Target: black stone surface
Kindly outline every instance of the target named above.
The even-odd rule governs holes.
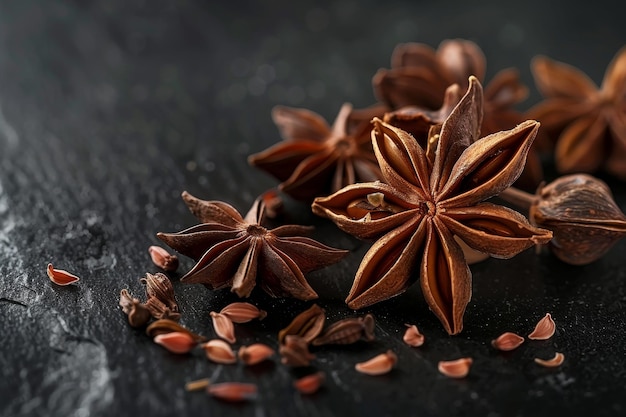
[[[522,110],[539,101],[528,65],[534,54],[545,54],[583,69],[598,83],[609,61],[626,40],[626,31],[618,2],[594,1],[583,7],[564,1],[405,2],[340,0],[331,2],[266,0],[262,2],[146,1],[0,1],[0,415],[5,416],[320,416],[481,416],[624,415],[626,331],[626,241],[619,242],[604,259],[583,267],[567,266],[548,254],[529,250],[509,261],[491,259],[474,267],[473,297],[466,314],[464,332],[449,337],[428,309],[417,287],[394,299],[366,310],[377,317],[376,342],[316,349],[314,367],[327,373],[325,388],[308,398],[293,391],[292,380],[306,371],[294,372],[275,361],[254,368],[210,364],[201,352],[179,357],[152,343],[142,331],[130,328],[117,304],[122,287],[141,297],[140,276],[157,271],[146,254],[158,231],[178,231],[195,223],[179,196],[184,189],[202,198],[226,200],[244,212],[258,194],[277,184],[272,178],[248,166],[245,157],[280,140],[269,111],[278,104],[310,108],[331,120],[345,100],[360,108],[374,103],[370,80],[377,68],[388,67],[392,49],[398,42],[419,41],[435,46],[445,38],[464,37],[478,42],[488,58],[487,78],[508,65],[518,67],[531,93]],[[307,276],[330,320],[356,315],[343,302],[367,245],[337,231],[333,225],[310,214],[306,205],[287,200],[287,222],[316,225],[315,237],[327,244],[352,250],[346,261]],[[210,314],[236,299],[228,291],[212,292],[200,286],[182,285],[176,279],[193,265],[184,257],[179,274],[173,275],[185,325],[212,338]],[[270,312],[267,320],[237,326],[238,345],[261,341],[276,347],[276,333],[311,303],[271,299],[256,290],[250,300]],[[216,382],[241,381],[259,384],[259,398],[245,405],[224,404],[201,393],[184,392],[184,383],[204,376]],[[546,312],[551,312],[558,326],[555,336],[547,341],[528,341],[514,352],[500,353],[489,342],[505,330],[527,335]],[[355,373],[354,364],[391,348],[400,356],[397,368],[387,376],[371,377]],[[437,361],[472,356],[475,362],[467,379],[451,380],[437,373]],[[83,278],[76,286],[58,287],[49,282],[44,269],[48,261]],[[403,345],[404,323],[416,323],[428,340],[418,349]],[[532,362],[535,357],[549,358],[557,351],[565,352],[566,362],[557,369],[543,369]],[[607,178],[622,209],[626,209],[625,184]]]

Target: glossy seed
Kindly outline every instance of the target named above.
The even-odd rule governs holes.
[[[166,319],[174,321],[178,321],[181,319],[181,315],[178,311],[173,311],[167,306],[162,301],[155,297],[149,297],[144,305],[155,319]]]
[[[165,305],[172,313],[178,313],[179,311],[178,305],[176,300],[173,286],[171,281],[164,273],[157,273],[153,274],[147,273],[145,277],[141,279],[141,282],[145,284],[146,295],[150,299],[155,298]]]
[[[312,344],[317,346],[329,344],[351,344],[363,339],[370,341],[374,339],[374,320],[373,315],[369,314],[362,318],[349,318],[340,320],[332,324],[319,336],[312,341]]]
[[[210,384],[210,380],[208,378],[204,378],[198,380],[190,381],[185,384],[185,390],[188,391],[196,391],[207,388]]]
[[[226,315],[214,312],[210,312],[215,332],[217,335],[230,343],[235,343],[236,340],[233,322]]]
[[[272,348],[264,344],[260,343],[256,343],[248,346],[241,346],[238,352],[238,357],[244,364],[249,365],[254,365],[259,363],[265,360],[270,358],[276,352]]]
[[[557,352],[553,358],[546,360],[538,358],[534,359],[535,363],[545,367],[557,367],[561,365],[564,361],[565,358],[563,353]]]
[[[405,324],[407,327],[403,337],[403,341],[408,345],[414,347],[418,347],[423,345],[425,340],[424,335],[420,333],[416,325]]]
[[[167,319],[161,319],[153,322],[147,327],[146,332],[147,335],[152,338],[156,337],[157,335],[170,333],[175,332],[181,332],[186,333],[196,341],[196,343],[201,343],[207,340],[205,337],[194,333],[185,327],[181,325],[175,321]]]
[[[171,254],[164,249],[158,246],[150,246],[148,249],[151,258],[154,264],[158,267],[166,271],[171,272],[176,271],[179,265],[179,260],[177,256]]]
[[[261,310],[255,306],[249,303],[245,302],[235,302],[228,305],[222,309],[219,313],[227,317],[234,323],[245,323],[255,319],[261,320],[265,318],[267,314],[264,310]]]
[[[528,335],[528,338],[534,340],[546,340],[553,336],[555,332],[556,328],[555,322],[553,320],[550,313],[546,313],[546,314],[537,324],[533,332]]]
[[[503,351],[510,351],[515,349],[523,343],[525,339],[517,334],[510,332],[505,332],[497,338],[491,341],[492,346],[496,349]]]
[[[54,283],[61,286],[65,286],[79,281],[81,279],[75,275],[70,273],[67,271],[53,268],[53,266],[50,262],[47,266],[47,274],[50,280]]]
[[[385,374],[391,371],[397,362],[397,357],[393,351],[389,350],[387,352],[378,355],[365,362],[357,363],[354,368],[359,372],[369,375],[380,375]]]
[[[287,335],[285,338],[284,343],[280,345],[279,352],[281,359],[281,363],[288,366],[299,367],[309,366],[311,361],[316,357],[308,351],[308,343],[301,337],[293,335]]]
[[[237,358],[230,345],[223,340],[219,339],[214,339],[200,345],[204,349],[208,359],[214,362],[222,364],[233,364],[237,362]]]
[[[218,399],[230,402],[241,402],[256,399],[258,390],[255,384],[246,383],[228,382],[229,383],[212,384],[207,387],[207,393]]]
[[[172,353],[180,354],[184,354],[189,352],[198,344],[188,333],[182,332],[172,332],[170,333],[160,334],[154,337],[153,341],[158,344],[162,346]]]
[[[325,379],[325,374],[322,372],[318,372],[313,374],[305,376],[294,381],[294,386],[300,393],[305,394],[312,394],[318,391],[322,385]]]
[[[310,308],[297,315],[288,326],[280,331],[278,335],[279,343],[284,343],[285,337],[288,335],[295,335],[301,337],[308,343],[315,339],[322,331],[326,319],[325,310],[320,307],[316,304],[313,304]]]
[[[472,358],[460,358],[460,359],[449,361],[440,361],[438,364],[438,368],[439,372],[448,377],[455,378],[462,378],[466,377],[469,372],[471,366],[473,362]]]

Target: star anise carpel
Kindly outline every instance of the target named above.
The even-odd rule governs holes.
[[[201,200],[184,191],[182,196],[188,207],[201,223],[178,233],[158,233],[157,237],[175,250],[194,259],[197,263],[180,281],[187,283],[199,283],[215,290],[228,287],[240,297],[248,297],[257,283],[265,291],[273,297],[291,297],[304,300],[317,299],[317,294],[305,279],[304,274],[337,262],[349,252],[327,246],[310,238],[301,236],[312,232],[312,227],[297,225],[285,225],[270,229],[263,226],[265,207],[262,196],[258,198],[244,218],[233,206],[223,202]]]
[[[557,170],[562,173],[573,173],[580,172],[595,173],[602,169],[622,180],[626,180],[626,46],[616,54],[606,71],[600,88],[582,71],[570,65],[542,56],[533,58],[531,67],[537,87],[545,99],[530,110],[529,115],[542,123],[542,129],[555,144],[554,152]]]
[[[320,115],[309,110],[277,106],[272,110],[272,117],[284,140],[277,144],[259,153],[251,155],[248,159],[250,164],[267,172],[281,181],[278,189],[296,199],[311,202],[315,196],[327,195],[355,182],[372,181],[381,177],[371,146],[370,133],[371,128],[370,119],[382,111],[380,107],[353,112],[351,105],[346,103],[341,108],[331,128]]]
[[[429,141],[435,150],[428,152],[409,134],[378,119],[373,120],[372,143],[382,174],[382,181],[349,185],[331,196],[315,199],[312,208],[316,214],[329,218],[343,230],[359,238],[376,240],[363,258],[346,301],[351,308],[359,309],[401,294],[414,282],[418,271],[423,294],[431,309],[440,320],[448,333],[455,334],[462,330],[464,312],[471,296],[471,273],[455,235],[472,248],[499,258],[509,258],[536,244],[548,242],[553,234],[549,231],[533,227],[524,216],[506,207],[484,202],[511,185],[521,173],[539,125],[536,121],[526,121],[510,130],[496,133],[479,139],[483,105],[482,88],[477,78],[470,77],[467,92],[442,125],[435,141]]]

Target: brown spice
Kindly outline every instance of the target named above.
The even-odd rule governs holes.
[[[230,345],[224,341],[220,339],[214,339],[200,345],[205,351],[205,352],[208,359],[214,362],[222,364],[233,364],[237,362],[237,358],[232,349]]]
[[[172,353],[180,354],[184,354],[189,352],[198,344],[188,333],[182,332],[172,332],[170,333],[160,334],[154,337],[153,341],[158,344],[162,346]]]
[[[206,341],[205,337],[194,333],[185,327],[181,325],[175,321],[167,319],[160,319],[151,323],[146,329],[146,333],[149,337],[153,338],[158,335],[170,333],[175,332],[180,332],[188,334],[196,343],[201,343]]]
[[[546,340],[553,336],[555,332],[556,328],[555,322],[553,320],[550,313],[546,313],[546,314],[537,324],[534,330],[528,336],[529,339],[536,340]]]
[[[204,378],[198,380],[190,381],[185,384],[185,390],[188,391],[196,391],[207,388],[210,384],[210,380],[208,378]]]
[[[378,355],[364,362],[358,363],[355,365],[355,369],[359,372],[369,375],[380,375],[388,373],[391,371],[397,362],[397,356],[393,351],[389,350],[386,352]]]
[[[226,315],[214,312],[210,312],[215,332],[218,336],[224,339],[230,343],[235,343],[236,341],[235,332],[233,323]]]
[[[252,400],[257,397],[258,389],[256,385],[249,383],[227,382],[228,383],[212,384],[207,387],[207,393],[218,399],[230,402],[242,402]]]
[[[300,393],[309,395],[314,393],[318,391],[322,385],[325,379],[325,375],[322,371],[299,378],[294,382],[294,386]]]
[[[374,318],[370,313],[363,317],[342,319],[332,324],[319,336],[312,341],[313,345],[317,346],[329,344],[352,344],[362,339],[369,341],[374,340],[374,326],[375,328]]]
[[[144,326],[151,320],[151,312],[137,299],[132,297],[127,289],[122,289],[120,292],[120,299],[119,304],[123,311],[127,316],[130,325],[135,328]]]
[[[153,274],[147,273],[145,277],[140,280],[146,285],[146,294],[148,299],[155,298],[165,305],[172,313],[179,313],[179,308],[176,299],[172,283],[166,275],[162,273],[157,273]]]
[[[301,337],[306,343],[310,343],[321,333],[326,319],[325,310],[314,303],[311,307],[297,315],[287,327],[279,331],[278,338],[279,343],[284,343],[287,335],[295,335]]]
[[[273,356],[275,352],[272,348],[264,344],[260,343],[256,343],[248,346],[242,346],[239,348],[238,355],[239,359],[246,365],[254,365],[266,360]]]
[[[288,366],[299,367],[309,366],[311,361],[316,357],[308,351],[308,343],[301,337],[294,335],[286,335],[283,342],[279,348],[279,353],[281,357],[281,363]]]
[[[407,328],[405,332],[403,337],[403,341],[408,345],[414,347],[418,347],[424,345],[425,338],[423,334],[421,334],[416,325],[404,324]]]
[[[492,346],[497,349],[503,351],[510,351],[515,349],[523,343],[525,339],[517,334],[510,332],[505,332],[495,339],[491,341]]]
[[[168,307],[162,301],[155,297],[150,297],[144,305],[150,312],[151,316],[157,319],[166,319],[175,321],[179,321],[181,318],[181,313],[173,311]]]
[[[229,318],[234,323],[245,323],[255,319],[263,320],[267,316],[267,312],[247,302],[234,302],[224,307],[219,313]]]
[[[440,361],[438,364],[438,368],[439,372],[448,377],[455,378],[462,378],[466,377],[469,372],[471,366],[473,362],[472,358],[466,357],[468,358],[461,358],[456,360],[448,361]]]
[[[47,266],[47,274],[50,280],[54,283],[61,286],[65,286],[79,281],[80,279],[79,277],[67,271],[53,268],[53,266],[50,262]]]
[[[175,272],[179,265],[179,261],[177,256],[171,254],[164,249],[158,246],[150,246],[148,249],[151,258],[154,264],[158,267],[164,270],[170,272]]]
[[[561,365],[564,361],[565,358],[563,353],[557,352],[553,358],[546,360],[538,358],[534,358],[534,362],[542,366],[547,367],[557,367]]]

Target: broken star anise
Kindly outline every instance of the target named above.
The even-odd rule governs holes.
[[[272,110],[272,117],[279,130],[284,141],[248,158],[250,164],[271,174],[281,182],[279,189],[297,200],[310,201],[317,196],[325,196],[347,185],[364,181],[373,181],[381,177],[371,146],[370,133],[371,128],[370,119],[380,113],[380,108],[358,110],[358,117],[353,117],[352,105],[346,103],[342,107],[332,127],[319,115],[309,110],[277,106]]]
[[[363,239],[378,239],[364,256],[346,301],[351,308],[359,309],[398,295],[406,290],[414,280],[414,273],[419,268],[422,291],[431,309],[440,320],[448,333],[455,334],[462,330],[464,312],[471,296],[471,273],[455,235],[473,248],[500,258],[509,258],[534,245],[548,242],[552,236],[550,231],[533,227],[524,216],[508,208],[482,201],[494,196],[511,185],[522,172],[527,154],[536,134],[539,124],[535,121],[527,121],[510,130],[496,133],[477,140],[482,114],[482,88],[477,78],[470,77],[468,91],[443,124],[433,153],[427,153],[407,132],[375,119],[372,140],[384,181],[358,184],[346,187],[333,195],[315,200],[312,207],[316,214],[330,218],[343,230]]]
[[[558,171],[562,173],[586,172],[593,173],[603,169],[621,179],[626,181],[626,46],[618,52],[606,71],[601,88],[597,87],[584,73],[575,67],[540,56],[534,58],[531,67],[536,84],[545,99],[529,111],[529,115],[542,123],[542,129],[555,143],[555,160]]]
[[[224,202],[199,200],[184,191],[183,199],[194,215],[200,220],[200,224],[177,233],[158,233],[157,237],[175,250],[197,261],[196,265],[181,279],[182,282],[203,284],[211,289],[219,289],[228,287],[240,297],[248,297],[257,283],[270,295],[276,297],[291,297],[304,300],[317,299],[317,294],[306,281],[304,274],[337,262],[346,255],[348,251],[331,248],[312,239],[299,236],[311,232],[312,227],[296,225],[285,225],[269,230],[262,226],[265,209],[263,198],[257,198],[244,219],[235,208]]]

